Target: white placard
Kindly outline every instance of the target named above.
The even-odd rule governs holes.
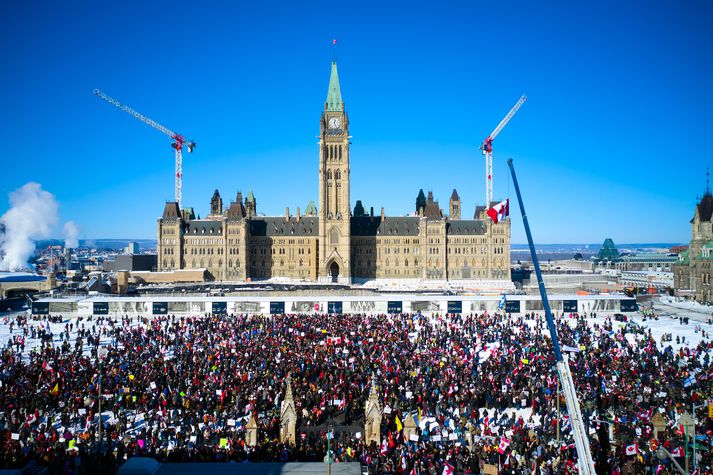
[[[197,436],[195,435],[191,435],[189,439],[189,440],[191,443],[195,443],[197,440]]]
[[[419,440],[419,436],[416,434],[411,434],[409,438],[410,441],[418,442]]]
[[[440,442],[442,439],[441,435],[435,435],[431,437],[431,440],[434,442]]]
[[[385,406],[383,410],[384,413],[387,414],[391,414],[392,410],[389,406]]]
[[[217,389],[215,392],[215,393],[217,396],[221,396],[222,395],[222,391],[221,389]]]
[[[228,419],[227,421],[227,425],[230,426],[235,426],[236,424],[236,423],[235,419]]]
[[[79,409],[78,410],[78,414],[81,415],[86,415],[86,410],[85,408],[81,408]]]
[[[451,440],[457,440],[458,438],[457,434],[453,433],[450,433],[448,439]]]
[[[157,386],[155,382],[151,382],[150,384],[150,388],[153,390],[154,390],[158,387]]]
[[[19,433],[12,433],[11,438],[13,440],[19,440],[20,436]]]

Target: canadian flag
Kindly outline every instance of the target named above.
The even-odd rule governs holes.
[[[387,454],[389,449],[387,443],[386,439],[383,439],[381,446],[381,450],[380,451],[381,455],[383,455]]]
[[[501,221],[506,217],[509,216],[509,198],[488,209],[486,213],[496,224]]]
[[[626,446],[625,451],[626,455],[636,455],[638,451],[638,443],[634,443],[634,444]]]
[[[498,452],[503,455],[505,451],[510,444],[510,442],[508,438],[502,437],[500,443],[498,447]]]
[[[675,457],[682,457],[684,456],[684,452],[682,447],[678,447],[671,451],[671,455]]]
[[[455,473],[454,467],[450,464],[448,462],[444,462],[443,470],[442,475],[454,475]]]

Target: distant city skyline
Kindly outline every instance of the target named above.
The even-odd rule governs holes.
[[[536,243],[600,243],[609,236],[617,243],[688,242],[696,197],[704,193],[713,144],[713,91],[707,86],[713,70],[713,4],[692,1],[686,8],[663,2],[604,2],[547,6],[523,2],[477,5],[469,2],[423,3],[282,3],[266,5],[228,2],[197,6],[164,2],[117,4],[46,4],[42,8],[21,2],[5,6],[0,31],[4,70],[0,92],[0,143],[4,144],[0,185],[0,216],[10,207],[8,194],[33,180],[55,196],[61,216],[51,236],[62,237],[62,223],[77,222],[80,239],[153,239],[164,202],[173,198],[173,151],[168,138],[91,95],[95,87],[198,143],[196,152],[185,155],[183,204],[205,217],[213,190],[218,188],[226,204],[239,192],[254,191],[259,214],[280,215],[317,200],[317,136],[332,58],[338,61],[342,93],[353,133],[351,161],[351,208],[357,201],[392,216],[413,213],[418,190],[432,191],[445,212],[454,187],[463,201],[463,218],[470,218],[485,196],[484,161],[478,147],[524,92],[529,100],[494,142],[494,198],[511,197],[512,243],[526,242],[517,202],[505,161],[513,158]]]

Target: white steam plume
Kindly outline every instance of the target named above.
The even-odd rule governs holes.
[[[0,235],[0,270],[18,270],[27,266],[27,261],[34,251],[35,247],[35,240],[49,238],[52,228],[58,223],[58,205],[53,194],[43,190],[40,184],[34,182],[30,182],[10,193],[9,196],[11,207],[0,219],[0,223],[4,228],[4,234]]]
[[[70,220],[65,223],[63,229],[63,233],[65,241],[65,248],[77,248],[79,245],[78,240],[80,229],[76,222]]]

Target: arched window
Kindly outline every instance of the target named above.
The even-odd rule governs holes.
[[[333,228],[330,233],[330,240],[332,244],[338,244],[339,240],[339,234],[337,229],[335,228]]]
[[[327,175],[327,179],[330,180],[332,179],[332,174],[331,170],[328,170]]]
[[[339,148],[338,157],[340,161],[342,158],[342,145],[339,145]]]

